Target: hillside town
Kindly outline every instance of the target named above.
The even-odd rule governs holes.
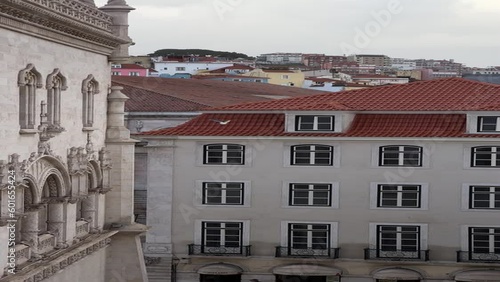
[[[159,49],[145,55],[130,55],[136,42],[130,28],[137,24],[129,19],[137,10],[126,0],[109,0],[100,8],[94,0],[9,0],[0,2],[0,108],[0,245],[1,282],[422,282],[500,282],[500,66],[473,67],[449,58],[408,59],[373,53],[331,55],[323,54],[276,52],[250,56],[237,50],[181,49]]]

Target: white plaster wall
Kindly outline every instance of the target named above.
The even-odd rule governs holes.
[[[295,141],[260,141],[258,147],[254,142],[247,140],[219,140],[194,141],[177,140],[175,144],[175,168],[173,172],[173,203],[177,203],[172,209],[172,241],[174,245],[174,253],[183,254],[187,253],[187,245],[194,242],[194,222],[199,219],[214,220],[251,220],[250,241],[252,245],[252,254],[259,256],[274,256],[274,247],[280,243],[280,223],[287,220],[302,221],[326,221],[339,223],[339,245],[342,249],[342,258],[363,259],[363,249],[369,246],[369,222],[375,222],[428,224],[428,241],[433,260],[455,261],[456,252],[460,247],[460,225],[470,224],[481,225],[489,225],[498,223],[499,211],[469,212],[461,211],[461,196],[462,183],[500,183],[499,169],[472,169],[463,164],[469,151],[464,150],[465,143],[453,141],[433,141],[429,142],[401,141],[374,142],[349,140],[335,142],[339,144],[340,167],[287,167],[284,163],[284,145]],[[370,182],[385,183],[389,181],[429,184],[429,203],[428,210],[407,211],[399,210],[370,209]],[[284,182],[338,182],[340,198],[339,209],[325,209],[281,208],[281,190]],[[194,203],[196,180],[224,180],[229,179],[251,181],[252,189],[251,207],[198,207]],[[245,144],[249,147],[254,147],[255,157],[245,166],[203,166],[198,163],[196,154],[202,151],[196,149],[200,144],[226,142]],[[377,167],[372,159],[379,146],[391,144],[422,145],[428,149],[424,159],[427,167],[413,169],[383,168]],[[297,144],[331,142],[331,140],[314,141],[310,140],[295,140]],[[493,143],[475,142],[468,145],[490,145]],[[156,210],[150,210],[148,216]]]
[[[60,282],[77,281],[108,282],[110,281],[105,281],[106,251],[106,249],[100,249],[100,250],[88,256],[64,269],[59,271],[59,273],[45,280],[48,282]]]
[[[7,155],[15,153],[21,155],[21,160],[27,158],[31,152],[37,151],[38,135],[19,135],[19,88],[17,84],[19,71],[25,68],[27,64],[32,63],[42,75],[44,88],[37,89],[36,96],[37,111],[36,116],[36,122],[38,126],[40,119],[40,102],[43,100],[47,101],[47,91],[45,87],[47,75],[53,72],[54,68],[59,68],[61,72],[67,79],[68,89],[61,94],[61,120],[66,132],[60,133],[49,141],[55,154],[59,155],[66,159],[67,148],[74,146],[86,146],[86,135],[82,130],[82,95],[81,90],[82,82],[89,74],[93,74],[100,86],[100,93],[94,96],[94,127],[99,128],[92,133],[92,141],[96,148],[103,147],[106,124],[107,89],[110,84],[110,69],[106,56],[77,49],[0,28],[0,106],[1,110],[0,115],[0,159],[7,159]]]

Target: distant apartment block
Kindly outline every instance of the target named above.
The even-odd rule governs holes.
[[[140,76],[145,77],[150,76],[150,70],[140,65],[132,64],[112,64],[111,67],[111,74],[114,76]]]
[[[343,56],[333,56],[321,54],[304,54],[303,57],[303,65],[313,68],[326,70],[324,69],[331,69],[336,65],[345,62],[347,62],[347,57]]]
[[[356,62],[362,65],[374,65],[378,67],[388,66],[391,64],[390,59],[388,56],[384,55],[362,54],[354,54],[356,55],[351,55],[347,57],[348,61],[355,62]]]
[[[168,61],[160,61],[154,63],[154,68],[159,74],[159,76],[173,76],[177,74],[187,74],[192,75],[196,74],[201,71],[209,71],[226,67],[234,66],[234,63],[216,62],[190,62]]]
[[[263,54],[258,57],[259,62],[264,62],[270,64],[301,64],[302,62],[302,53],[271,53],[267,54]]]
[[[305,77],[303,73],[299,70],[281,69],[255,69],[243,75],[243,76],[260,77],[265,77],[269,78],[268,83],[277,85],[297,87],[302,87],[304,82]]]

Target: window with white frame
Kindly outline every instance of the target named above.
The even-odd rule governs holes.
[[[243,222],[208,222],[204,221],[206,222],[202,222],[202,245],[206,247],[219,247],[234,248],[238,248],[242,246],[243,232]]]
[[[117,71],[113,71],[111,74],[114,76],[120,76],[121,74],[121,72]]]
[[[482,116],[478,117],[478,132],[500,132],[500,117],[498,116]]]
[[[141,74],[138,72],[129,72],[129,76],[138,76]]]
[[[333,166],[333,159],[334,147],[325,145],[296,145],[291,147],[291,165],[312,166]]]
[[[298,131],[334,131],[335,120],[334,116],[330,116],[322,115],[324,116],[304,115],[300,115],[295,117],[295,130]]]
[[[478,186],[474,185],[469,187],[469,209],[500,209],[500,186]]]
[[[500,167],[500,147],[484,146],[477,147],[472,147],[471,167]]]
[[[176,71],[185,71],[185,67],[176,67]]]
[[[289,79],[289,75],[282,75],[281,78],[284,79]]]
[[[420,226],[402,225],[377,225],[377,250],[380,252],[417,252],[421,249],[420,246]],[[386,256],[388,254],[380,253],[378,254],[382,256]]]
[[[243,165],[245,161],[244,158],[245,150],[245,146],[236,144],[210,144],[204,146],[204,164],[211,164],[234,165]]]
[[[203,182],[203,204],[212,205],[244,205],[244,183],[238,182],[227,182],[223,183],[219,182]]]
[[[288,247],[292,249],[303,249],[322,250],[326,250],[331,248],[330,244],[331,240],[331,224],[309,223],[288,223]]]
[[[422,185],[408,185],[380,184],[377,188],[377,207],[398,208],[420,208],[421,206]]]
[[[289,206],[331,206],[332,200],[332,184],[314,184],[294,183],[290,183],[289,186]]]
[[[418,167],[422,167],[423,148],[418,146],[398,145],[392,145],[390,146],[384,146],[380,147],[379,152],[379,166],[397,166]]]
[[[500,254],[500,227],[469,227],[469,250],[474,254]]]

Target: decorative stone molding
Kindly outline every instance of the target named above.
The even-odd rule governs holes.
[[[21,184],[24,177],[25,163],[19,161],[20,155],[16,154],[11,154],[13,155],[9,155],[9,160],[8,165],[9,169],[13,170],[16,182],[15,184],[17,185]]]
[[[161,257],[150,257],[146,256],[144,257],[145,261],[145,265],[147,266],[156,265],[161,263]]]
[[[110,170],[112,167],[112,162],[110,157],[109,156],[109,151],[105,150],[105,148],[102,148],[99,152],[99,158],[101,169],[106,170]]]
[[[91,42],[94,45],[88,47],[100,49],[104,47],[108,56],[118,45],[128,43],[127,41],[112,34],[111,26],[112,24],[112,17],[94,6],[75,0],[5,0],[0,2],[0,19],[5,19],[0,21],[0,25],[13,30],[20,31],[28,31],[34,35],[46,33],[46,31],[54,31],[63,36],[58,39],[63,42],[72,43],[73,46],[83,45],[87,42]],[[29,28],[36,25],[36,29]]]
[[[33,263],[28,263],[18,268],[15,276],[8,276],[1,279],[2,282],[13,282],[18,281],[29,282],[42,281],[43,279],[47,279],[54,275],[59,271],[81,260],[89,255],[98,251],[108,246],[112,240],[109,238],[117,232],[110,232],[103,234],[91,235],[74,245],[64,250],[66,252],[64,253],[57,252],[52,255],[50,253],[44,258]]]
[[[57,67],[52,73],[47,76],[46,84],[47,92],[47,106],[48,104],[47,113],[47,123],[48,121],[47,131],[51,133],[62,133],[65,129],[60,125],[61,119],[61,91],[65,91],[68,87],[66,78]]]

